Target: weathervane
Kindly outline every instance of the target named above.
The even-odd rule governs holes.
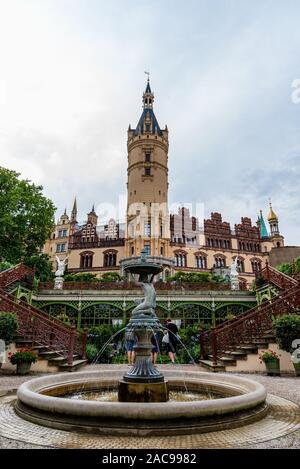
[[[149,83],[150,77],[150,72],[146,71],[143,72],[147,75],[147,79]]]

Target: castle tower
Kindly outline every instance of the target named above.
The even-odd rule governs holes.
[[[128,158],[127,203],[127,215],[126,252],[127,256],[140,255],[142,249],[146,249],[149,255],[169,257],[169,242],[170,238],[169,229],[168,200],[168,129],[161,130],[153,110],[154,96],[148,79],[145,91],[143,95],[143,110],[137,126],[133,130],[129,125],[127,142]]]
[[[270,207],[270,211],[268,216],[268,220],[270,227],[270,236],[273,243],[275,247],[280,247],[284,245],[284,239],[282,235],[280,235],[279,229],[278,218],[274,211],[273,210],[271,200],[269,203]]]

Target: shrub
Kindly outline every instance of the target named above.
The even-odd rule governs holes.
[[[87,344],[86,351],[87,358],[89,363],[93,362],[97,356],[98,354],[98,350],[96,346],[92,344]]]
[[[2,339],[5,343],[7,347],[13,340],[17,332],[18,327],[16,315],[12,313],[6,312],[0,312],[0,339]]]
[[[66,281],[85,282],[94,282],[98,280],[96,276],[96,274],[90,273],[79,273],[77,274],[67,274],[64,276],[64,280]]]
[[[103,325],[96,326],[89,329],[88,336],[88,344],[94,345],[97,349],[98,353],[101,352],[98,358],[98,362],[102,363],[106,363],[111,362],[113,356],[117,355],[118,342],[123,339],[123,332],[121,332],[122,326],[114,326],[107,324],[101,324]],[[113,338],[114,334],[116,336]]]
[[[9,359],[13,365],[16,364],[21,363],[19,362],[33,363],[37,361],[37,354],[32,351],[28,349],[22,349],[14,353],[10,353],[8,356]]]
[[[288,263],[283,263],[278,265],[277,264],[276,269],[279,271],[288,275],[291,275],[292,273],[292,264]]]
[[[1,263],[0,261],[0,272],[4,271],[11,268],[12,266],[13,268],[13,264],[10,263],[6,261],[2,261]]]
[[[281,316],[280,318],[273,320],[273,327],[277,342],[280,348],[285,351],[289,352],[293,352],[292,346],[292,342],[296,339],[300,339],[300,316],[296,315],[287,315],[289,314]]]
[[[107,272],[103,274],[100,279],[101,282],[114,282],[121,281],[122,279],[122,278],[118,272]]]

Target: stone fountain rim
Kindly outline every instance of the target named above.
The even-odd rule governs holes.
[[[266,390],[262,384],[239,376],[201,372],[174,370],[164,370],[164,374],[172,387],[172,382],[184,381],[188,383],[210,385],[220,389],[225,386],[228,391],[238,392],[242,394],[217,399],[201,401],[172,402],[158,403],[106,402],[79,400],[75,400],[39,394],[40,392],[67,384],[79,384],[86,381],[95,383],[116,382],[123,377],[123,371],[112,368],[104,371],[86,371],[69,374],[58,374],[36,378],[22,384],[19,388],[17,394],[18,400],[31,408],[48,413],[82,417],[113,418],[120,418],[128,420],[153,420],[174,419],[182,417],[193,418],[231,413],[236,411],[254,408],[265,402],[267,395]]]

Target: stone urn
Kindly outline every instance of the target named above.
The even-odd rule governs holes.
[[[18,362],[17,365],[17,374],[21,375],[25,375],[29,373],[31,366],[31,362]]]
[[[269,360],[265,362],[267,373],[268,376],[280,376],[280,360],[278,359],[272,359],[274,360]]]

